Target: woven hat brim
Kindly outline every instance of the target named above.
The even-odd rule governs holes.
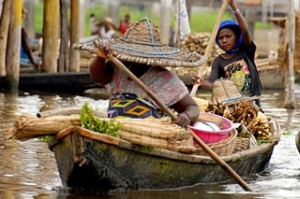
[[[93,54],[96,54],[99,48],[109,43],[111,51],[113,51],[114,56],[120,60],[123,61],[153,66],[168,67],[188,67],[192,68],[202,66],[206,61],[208,59],[202,56],[197,53],[179,49],[164,45],[156,45],[150,46],[145,44],[137,43],[128,43],[119,39],[108,40],[106,39],[100,39],[80,44],[76,44],[72,47],[79,50],[87,51]]]
[[[115,53],[116,51],[116,57],[122,61],[134,62],[134,63],[151,65],[151,66],[174,67],[200,67],[203,61],[203,57],[196,53],[192,53],[185,50],[182,50],[165,45],[153,45],[138,43],[128,43],[120,39],[115,39],[117,40],[112,41],[112,48]]]

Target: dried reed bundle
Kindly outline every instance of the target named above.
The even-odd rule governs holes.
[[[168,139],[164,139],[135,134],[125,131],[121,130],[120,134],[120,138],[121,138],[130,142],[136,144],[143,146],[152,147],[156,147],[170,150],[175,151],[187,153],[192,153],[196,150],[193,146],[193,139],[192,137],[189,139],[181,141],[176,141]]]
[[[182,140],[190,138],[192,135],[185,130],[181,128],[179,129],[173,129],[172,126],[174,125],[169,126],[169,128],[168,129],[162,125],[161,125],[162,128],[159,127],[161,126],[157,126],[159,128],[154,128],[147,126],[140,125],[122,124],[121,129],[131,133],[148,136],[153,137],[168,139],[178,140]]]
[[[24,140],[32,138],[37,137],[48,135],[53,135],[65,128],[72,126],[80,126],[80,120],[79,115],[61,116],[54,116],[43,118],[38,118],[34,116],[30,115],[22,115],[17,118],[17,119],[14,124],[14,128],[10,130],[10,137],[13,137],[17,139]]]

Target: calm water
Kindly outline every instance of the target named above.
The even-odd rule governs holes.
[[[65,94],[38,93],[0,94],[0,184],[0,198],[8,199],[23,198],[49,199],[50,198],[116,198],[121,199],[133,198],[154,199],[173,198],[171,199],[202,198],[214,199],[233,198],[259,199],[266,198],[300,198],[300,156],[295,145],[295,134],[300,130],[300,116],[298,112],[300,108],[300,102],[295,110],[286,110],[283,106],[284,100],[282,91],[265,91],[262,98],[262,104],[267,115],[277,118],[284,130],[291,133],[282,136],[281,140],[275,149],[268,169],[262,173],[245,180],[254,191],[251,193],[246,192],[238,185],[233,182],[229,182],[225,184],[211,185],[200,185],[190,188],[171,191],[132,191],[125,193],[112,193],[106,194],[77,192],[75,193],[62,186],[52,152],[48,150],[47,145],[37,139],[32,139],[24,142],[13,140],[6,140],[2,129],[12,126],[17,114],[35,114],[42,111],[65,107],[76,106],[81,107],[83,103],[88,102],[95,108],[104,109],[107,105],[107,101],[91,96],[74,95],[70,96]],[[209,94],[198,94],[203,98],[210,98]]]

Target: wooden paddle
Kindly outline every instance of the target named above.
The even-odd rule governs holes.
[[[228,2],[227,0],[223,0],[223,2],[217,17],[212,33],[210,37],[209,42],[205,50],[205,52],[204,57],[207,58],[211,55],[211,53],[213,46],[215,43],[215,39],[217,35],[218,29],[221,22],[223,16],[227,8]],[[199,77],[203,77],[207,72],[209,68],[209,67],[202,65],[202,67],[200,66],[198,71],[198,75]],[[194,97],[196,94],[199,86],[198,84],[194,84],[190,94]]]
[[[108,55],[108,57],[114,64],[116,66],[123,71],[139,86],[154,100],[156,104],[158,104],[160,108],[170,115],[174,122],[177,118],[177,117],[174,112],[170,109],[158,99],[154,93],[139,79],[120,61],[115,57],[112,55]],[[235,181],[245,190],[248,191],[252,191],[252,190],[240,176],[222,159],[212,150],[196,135],[193,131],[189,130],[192,134],[195,139],[207,154],[217,162],[228,174],[232,176]]]

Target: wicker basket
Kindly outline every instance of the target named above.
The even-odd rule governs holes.
[[[235,142],[234,153],[248,149],[249,149],[250,138],[241,137],[237,137],[237,138]]]
[[[226,139],[219,142],[214,143],[210,144],[207,144],[216,154],[221,156],[228,155],[232,154],[234,150],[235,146],[235,141],[237,137],[237,132],[234,128],[230,133],[230,136]],[[195,144],[196,150],[195,154],[208,156],[208,155],[196,142]]]
[[[234,153],[245,150],[249,149],[258,145],[256,140],[254,136],[252,135],[249,137],[237,137],[235,141],[235,145],[233,153]]]

